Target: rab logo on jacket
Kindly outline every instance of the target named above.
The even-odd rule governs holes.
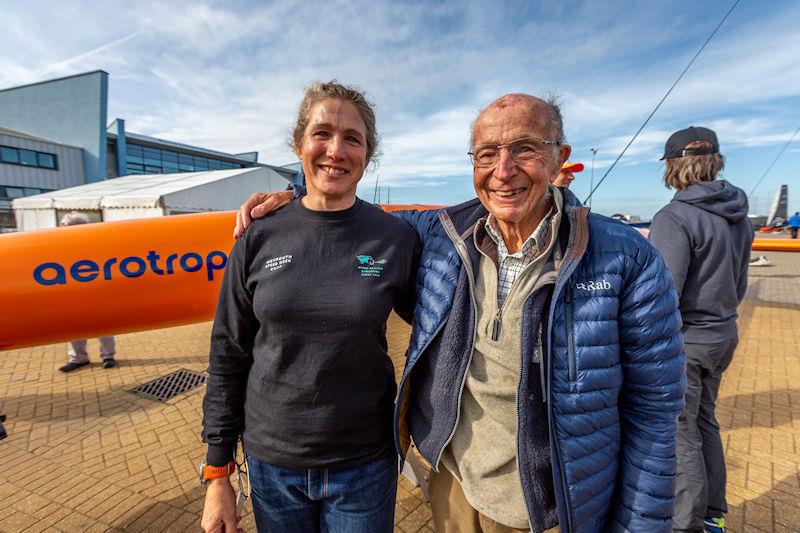
[[[599,280],[595,281],[583,282],[579,282],[575,285],[577,289],[588,290],[592,291],[597,290],[607,290],[612,288],[612,285],[606,280]]]

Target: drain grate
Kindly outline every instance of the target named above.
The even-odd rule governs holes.
[[[196,372],[184,369],[181,369],[177,371],[143,384],[136,387],[130,391],[141,396],[158,401],[164,402],[178,395],[192,390],[205,383],[207,379],[207,374]]]

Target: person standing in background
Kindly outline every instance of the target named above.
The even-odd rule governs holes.
[[[667,187],[677,191],[672,200],[654,216],[648,238],[662,254],[673,277],[673,283],[678,295],[683,326],[687,381],[685,404],[678,423],[676,506],[673,524],[673,532],[725,532],[724,514],[728,511],[725,493],[726,477],[725,459],[715,409],[721,377],[731,361],[738,341],[737,308],[745,295],[753,228],[747,216],[748,202],[744,191],[716,177],[725,168],[715,131],[701,127],[690,127],[674,133],[667,141],[663,158],[666,166],[664,180]]]
[[[574,173],[581,172],[585,169],[583,163],[575,163],[567,161],[561,166],[560,172],[553,181],[554,186],[568,188],[574,179]]]
[[[87,348],[87,340],[76,340],[69,342],[67,350],[68,362],[59,368],[59,371],[66,373],[71,372],[89,364],[89,360]],[[108,369],[112,368],[116,366],[115,355],[115,338],[112,336],[99,337],[100,345],[100,352],[103,368]],[[90,223],[89,219],[85,214],[74,211],[63,216],[59,223],[59,227]]]
[[[798,234],[798,230],[800,227],[800,212],[795,212],[794,216],[789,219],[787,223],[790,228],[791,234],[791,239],[796,239]]]

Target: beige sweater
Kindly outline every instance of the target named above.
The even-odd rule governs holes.
[[[525,529],[529,527],[528,515],[523,496],[517,461],[517,393],[521,369],[521,313],[524,300],[532,293],[540,279],[543,267],[551,255],[561,218],[561,196],[556,194],[557,211],[551,219],[550,239],[544,252],[527,265],[515,282],[502,307],[502,323],[497,341],[492,340],[493,323],[498,311],[497,299],[498,271],[494,262],[482,254],[475,284],[475,297],[477,305],[477,327],[475,344],[462,397],[459,421],[454,435],[442,458],[442,463],[459,481],[466,498],[477,511],[497,522],[515,528]]]

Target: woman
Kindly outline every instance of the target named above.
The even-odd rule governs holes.
[[[253,505],[259,531],[392,531],[398,466],[392,442],[392,405],[396,390],[392,364],[387,353],[385,323],[392,308],[410,320],[419,249],[415,233],[405,223],[356,198],[356,186],[376,152],[378,141],[373,110],[361,91],[332,82],[309,85],[301,103],[292,139],[293,149],[303,164],[308,194],[253,224],[234,246],[226,270],[212,332],[208,387],[204,403],[204,441],[208,443],[207,470],[211,473],[206,496],[202,525],[207,532],[235,529],[234,494],[223,467],[218,475],[213,469],[230,463],[240,434],[247,457]]]

